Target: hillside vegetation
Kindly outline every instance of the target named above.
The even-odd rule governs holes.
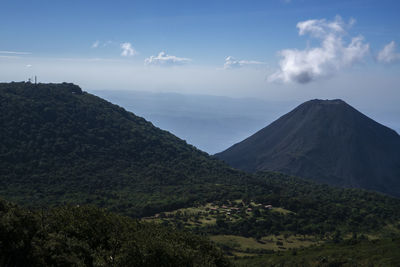
[[[284,234],[289,236],[298,235],[312,235],[318,240],[340,240],[350,234],[371,234],[382,236],[400,233],[400,199],[388,197],[382,194],[355,189],[336,188],[326,185],[322,185],[309,181],[274,173],[260,173],[247,185],[248,191],[243,194],[243,199],[230,200],[226,199],[198,206],[194,208],[181,209],[174,212],[162,213],[150,218],[166,225],[179,225],[190,229],[195,232],[216,235],[235,235],[260,239],[266,236]]]
[[[83,92],[78,86],[71,84],[45,84],[11,83],[0,85],[0,177],[0,195],[22,204],[36,206],[58,205],[64,203],[93,204],[136,217],[153,214],[166,209],[174,209],[192,204],[199,199],[204,200],[218,199],[231,191],[231,184],[242,184],[242,180],[248,179],[249,175],[233,170],[224,164],[167,132],[154,127],[151,123],[119,107],[93,95]]]

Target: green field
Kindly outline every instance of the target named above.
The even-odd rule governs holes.
[[[235,257],[235,262],[237,266],[400,266],[400,239],[396,238],[391,239],[371,240],[349,240],[338,244],[328,243],[320,246],[316,246],[283,252],[279,252],[255,257],[249,257],[245,255],[244,257]]]
[[[275,235],[267,236],[263,237],[258,240],[250,237],[246,237],[230,235],[214,235],[209,238],[216,243],[220,247],[221,247],[229,254],[240,257],[243,256],[256,256],[268,252],[285,251],[291,249],[303,248],[308,247],[312,245],[318,245],[323,244],[323,241],[319,240],[315,237],[311,236],[307,236],[293,235],[289,236],[283,235],[273,236]]]

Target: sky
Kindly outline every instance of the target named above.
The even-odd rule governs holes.
[[[2,0],[0,12],[0,40],[1,80],[20,80],[36,74],[43,81],[70,79],[83,82],[83,86],[122,89],[179,91],[228,95],[246,95],[245,91],[259,89],[263,91],[281,90],[278,85],[284,84],[287,88],[302,84],[299,90],[305,90],[314,82],[329,80],[352,71],[364,73],[376,73],[377,79],[382,79],[382,73],[390,72],[399,73],[400,50],[397,45],[400,41],[400,20],[398,16],[400,5],[398,1],[373,1],[369,0],[355,1],[294,0],[246,1],[229,0],[193,1],[109,1]]]
[[[400,61],[400,1],[391,0],[340,0],[336,1],[320,0],[207,0],[199,1],[181,0],[160,1],[46,0],[2,0],[0,4],[0,82],[21,81],[37,76],[40,82],[74,82],[87,91],[108,90],[116,93],[122,91],[139,91],[157,93],[173,93],[261,99],[267,101],[300,102],[315,98],[329,99],[339,98],[375,117],[384,118],[384,123],[395,129],[400,129]]]

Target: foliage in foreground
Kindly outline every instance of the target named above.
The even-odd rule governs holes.
[[[0,266],[230,266],[229,262],[225,259],[221,253],[208,239],[185,232],[174,230],[150,223],[140,223],[129,218],[113,214],[101,209],[86,206],[80,207],[76,206],[62,207],[46,211],[29,211],[0,200]]]

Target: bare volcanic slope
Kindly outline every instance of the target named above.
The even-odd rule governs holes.
[[[395,131],[372,120],[341,100],[311,100],[304,103],[248,138],[220,153],[214,155],[234,167],[252,172],[265,170],[276,171],[311,179],[318,182],[341,186],[361,188],[377,191],[400,197],[400,137]]]

